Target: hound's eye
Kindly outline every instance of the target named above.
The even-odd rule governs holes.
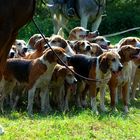
[[[99,40],[103,42],[105,40],[103,38]]]
[[[114,58],[113,57],[112,62],[115,62],[117,60]]]
[[[17,43],[17,45],[21,45],[21,43]]]
[[[50,42],[52,43],[56,43],[56,41],[54,40],[52,41]]]

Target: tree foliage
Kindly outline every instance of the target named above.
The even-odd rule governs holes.
[[[140,4],[140,0],[107,0],[106,7],[106,15],[103,19],[99,29],[101,35],[104,34],[112,33],[124,30],[135,27],[140,26]],[[53,26],[51,18],[50,12],[47,6],[44,5],[41,0],[40,1],[38,0],[36,5],[36,9],[35,13],[34,18],[38,25],[45,35],[50,36],[53,32]],[[19,38],[24,38],[28,39],[32,34],[37,33],[37,31],[35,27],[32,22],[31,23],[26,25],[25,27],[20,30],[19,34]],[[68,25],[68,26],[70,29],[74,27],[79,25],[79,22],[77,21],[70,21]],[[139,31],[135,32],[138,33]]]

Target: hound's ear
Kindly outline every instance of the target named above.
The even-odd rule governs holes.
[[[124,55],[123,51],[121,47],[118,52],[119,56],[120,55],[122,63],[123,62],[126,60],[125,57],[125,53]]]
[[[107,73],[108,69],[109,69],[109,65],[108,58],[104,57],[102,58],[101,59],[99,63],[99,66],[101,70],[104,74]]]
[[[77,55],[77,52],[81,51],[80,50],[79,45],[80,47],[81,42],[76,42],[73,48]]]
[[[120,40],[118,44],[120,45],[118,46],[122,46],[126,44],[126,38],[124,38]]]
[[[58,71],[59,75],[62,75],[60,76],[65,77],[67,72],[67,68],[65,67],[61,67]]]

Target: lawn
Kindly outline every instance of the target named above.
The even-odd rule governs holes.
[[[87,140],[88,139],[92,139],[103,140],[101,139],[110,140],[140,140],[140,99],[131,103],[130,110],[129,114],[124,114],[122,111],[122,107],[121,102],[118,107],[118,111],[114,112],[109,111],[109,101],[110,100],[106,99],[106,104],[108,111],[109,112],[103,113],[99,112],[99,115],[95,115],[90,109],[81,110],[73,108],[72,108],[70,112],[67,113],[53,112],[45,116],[35,113],[33,118],[28,117],[27,113],[23,111],[17,112],[8,112],[4,115],[0,115],[0,124],[4,127],[5,131],[4,135],[0,135],[0,139],[3,140],[42,140],[51,139],[55,140],[59,139],[64,140],[72,139],[70,140],[77,139],[75,140],[80,139],[79,140],[83,139]]]

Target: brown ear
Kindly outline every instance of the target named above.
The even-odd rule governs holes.
[[[72,30],[69,35],[68,40],[75,40],[76,38],[76,32]]]
[[[125,54],[124,54],[122,49],[121,48],[118,52],[118,54],[119,54],[121,58],[121,62],[124,62],[125,60]]]
[[[48,63],[56,62],[57,61],[57,57],[55,56],[53,51],[47,50],[49,51],[44,52],[47,54],[44,54],[44,60],[48,60],[50,62]]]
[[[35,43],[34,48],[38,51],[43,51],[44,49],[44,45],[43,41],[45,40],[41,39],[39,40]]]
[[[102,57],[100,61],[99,59],[99,66],[102,72],[105,74],[109,68],[109,66],[108,57],[107,59],[104,55],[103,59]]]
[[[80,50],[80,48],[79,47],[81,42],[76,42],[75,46],[74,44],[74,49],[76,53],[77,54]]]
[[[58,70],[58,74],[62,77],[65,77],[67,72],[67,68],[66,67],[62,67]]]

